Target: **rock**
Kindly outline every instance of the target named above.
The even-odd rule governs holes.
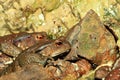
[[[90,10],[82,20],[82,21],[77,24],[77,25],[72,28],[72,30],[68,31],[67,36],[68,34],[68,38],[66,35],[67,38],[66,39],[71,42],[72,40],[72,48],[73,46],[74,50],[72,50],[66,58],[69,59],[69,60],[73,58],[74,59],[73,57],[77,57],[75,56],[78,55],[94,62],[98,64],[105,63],[111,60],[112,61],[114,61],[116,58],[116,42],[113,35],[112,35],[110,31],[109,32],[100,20],[99,16],[92,10]],[[105,61],[103,57],[105,56],[108,55],[109,59]],[[71,41],[71,36],[75,36],[72,39]],[[78,29],[76,28],[77,26],[78,28]],[[75,33],[77,34],[74,34]],[[107,52],[109,53],[106,53]]]

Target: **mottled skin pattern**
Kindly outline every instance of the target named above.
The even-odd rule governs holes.
[[[113,62],[111,66],[109,65],[99,67],[95,72],[95,78],[98,79],[112,80],[119,80],[120,78],[120,56],[118,56],[118,57],[114,62],[114,64]]]
[[[60,55],[65,52],[69,51],[71,48],[71,46],[67,40],[66,41],[64,37],[61,37],[55,40],[41,51],[40,52],[39,54],[41,54],[45,56],[49,56],[54,57]],[[38,48],[38,50],[39,50],[39,49]]]
[[[35,64],[31,64],[24,66],[24,67],[17,71],[4,76],[2,76],[1,75],[0,80],[54,80],[52,76],[51,78],[51,76],[48,72],[47,69],[43,68],[41,65]]]
[[[32,46],[37,43],[42,43],[48,41],[49,41],[49,40],[46,33],[44,32],[36,32],[34,33],[19,33],[3,36],[5,37],[0,37],[0,50],[7,54],[7,55],[15,57],[23,50],[24,50]]]
[[[65,52],[70,50],[71,47],[70,46],[69,42],[65,40],[65,38],[63,37],[61,37],[55,40],[42,43],[40,43],[36,44],[20,53],[13,63],[11,64],[4,70],[3,71],[1,74],[2,75],[13,72],[17,70],[21,67],[25,66],[25,65],[33,63],[37,63],[43,65],[43,67],[46,63],[49,57],[50,60],[51,58],[59,55]]]
[[[0,50],[4,53],[12,57],[17,57],[20,52],[21,54],[22,50],[22,49],[17,47],[14,45],[8,42],[3,42],[5,43],[1,43],[0,46]]]
[[[59,59],[55,61],[54,61],[52,66],[48,66],[47,69],[48,69],[52,72],[55,72],[52,74],[58,78],[60,79],[58,80],[63,80],[70,75],[73,75],[71,76],[75,79],[72,80],[76,80],[83,75],[87,73],[92,69],[91,65],[87,60],[83,59],[80,60],[73,63],[71,62],[60,59]],[[53,70],[53,65],[58,67],[55,67],[58,69],[54,71]],[[69,80],[68,78],[67,80]]]
[[[14,44],[15,46],[19,47],[24,50],[25,49],[33,45],[33,44],[47,40],[48,40],[48,36],[47,36],[46,32],[35,32],[33,33],[20,33],[12,34],[4,36],[1,36],[0,39],[0,43],[2,43],[6,42]]]
[[[35,50],[39,47],[41,47],[46,44],[47,46],[47,43],[50,43],[48,42],[44,42],[46,43],[42,43],[36,44],[25,50],[20,53],[13,62],[12,64],[11,64],[6,68],[2,71],[0,75],[4,75],[18,70],[22,67],[28,64],[32,63],[36,63],[44,65],[45,61],[46,63],[47,57],[45,57],[41,55],[35,54]]]
[[[95,72],[95,78],[98,79],[112,80],[119,80],[120,78],[120,55],[114,62],[114,64],[113,62],[111,66],[109,65],[99,67]]]
[[[100,20],[98,15],[92,10],[90,10],[82,20],[71,29],[68,32],[66,36],[66,40],[67,40],[71,43],[72,47],[72,50],[71,51],[66,58],[66,60],[68,60],[75,59],[77,56],[78,55],[87,59],[91,60],[96,63],[99,64],[103,63],[101,62],[103,61],[98,61],[96,60],[96,56],[99,55],[100,57],[104,57],[104,52],[108,51],[112,52],[110,54],[111,59],[115,54],[114,49],[115,49],[116,43],[114,37],[105,27]],[[109,50],[113,50],[113,52],[111,51]],[[112,60],[114,60],[113,58]]]
[[[105,79],[106,80],[120,80],[120,67],[113,69],[107,76]]]
[[[21,36],[26,34],[28,33],[23,32],[22,33],[18,33],[6,35],[4,36],[0,36],[0,43],[7,42],[13,43],[13,40],[19,36]]]
[[[44,42],[49,40],[47,35],[46,32],[36,32],[32,33],[26,34],[25,35],[18,37],[13,40],[13,44],[17,46],[18,47],[22,48],[22,50],[24,50],[28,48],[37,43],[39,43]]]
[[[95,78],[100,79],[105,78],[109,73],[111,69],[110,70],[110,66],[102,66],[98,68],[95,72]]]
[[[112,67],[112,69],[108,75],[106,76],[105,80],[120,80],[120,55],[115,61]]]

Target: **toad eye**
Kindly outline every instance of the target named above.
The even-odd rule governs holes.
[[[27,38],[31,38],[29,35]]]
[[[59,42],[54,43],[58,46],[62,45],[63,44],[60,40]]]
[[[43,39],[45,37],[41,35],[37,35],[36,38],[38,40]]]

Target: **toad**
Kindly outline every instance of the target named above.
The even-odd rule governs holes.
[[[0,37],[0,50],[4,53],[10,56],[15,57],[21,52],[23,51],[21,50],[24,50],[32,46],[37,43],[42,43],[49,40],[46,33],[44,32],[35,32],[33,33],[19,33],[3,36],[5,37]]]
[[[112,69],[108,75],[106,76],[105,80],[119,80],[120,78],[120,57],[118,57],[115,61],[112,67]]]
[[[34,54],[34,49],[36,49],[36,43],[34,47],[34,45],[27,49],[21,52],[18,53],[20,53],[15,59],[12,64],[9,64],[7,68],[6,66],[5,70],[4,68],[3,71],[1,71],[0,75],[2,75],[10,73],[18,70],[22,68],[20,67],[22,67],[28,64],[32,63],[36,63],[40,64],[40,63],[44,65],[44,61],[45,63],[47,59],[47,57],[43,57],[42,55]],[[41,45],[41,48],[44,44],[48,44],[46,43],[39,43],[39,48]],[[38,45],[37,46],[38,48]]]
[[[98,68],[95,72],[95,78],[98,79],[102,79],[107,78],[104,80],[115,80],[113,79],[118,80],[119,80],[120,76],[119,78],[120,72],[119,74],[120,64],[120,57],[119,57],[113,62],[115,63],[109,63],[105,65],[104,63],[104,66],[102,66],[98,67]],[[116,75],[117,75],[117,76],[116,77]]]
[[[39,48],[35,51],[37,52],[40,54],[44,55],[45,56],[49,56],[53,57],[58,56],[64,54],[68,54],[64,52],[68,52],[71,48],[71,46],[67,40],[66,41],[64,37],[59,37],[59,38],[53,41],[52,43],[48,44],[49,45],[45,47],[42,51],[38,52],[39,50],[41,48]]]
[[[87,60],[83,59],[79,60],[75,62],[66,61],[62,59],[57,59],[59,60],[54,61],[52,65],[47,65],[47,69],[51,71],[50,72],[55,76],[53,77],[59,78],[59,80],[62,80],[66,78],[70,75],[72,76],[72,79],[70,80],[74,79],[75,80],[82,76],[83,75],[87,73],[92,69],[91,65]],[[54,68],[54,72],[53,70]]]
[[[28,48],[37,43],[43,43],[50,40],[47,35],[46,32],[37,32],[31,33],[19,32],[21,33],[16,33],[8,35],[2,36],[0,38],[0,49],[1,55],[4,55],[8,58],[6,59],[10,59],[12,61],[5,61],[7,60],[1,61],[2,66],[3,65],[5,66],[3,67],[2,68],[2,69],[7,66],[12,63],[14,58],[16,58],[19,54],[20,53],[24,50]],[[1,59],[5,58],[2,56]]]
[[[105,66],[100,66],[95,72],[95,79],[102,79],[106,77],[109,73],[111,69],[111,67],[107,65]]]
[[[37,63],[41,65],[45,66],[49,59],[50,61],[52,58],[64,53],[65,52],[69,51],[71,47],[70,46],[69,42],[65,40],[65,38],[63,37],[61,37],[55,40],[51,41],[49,41],[47,43],[47,41],[43,43],[40,43],[36,44],[20,53],[17,58],[16,58],[12,64],[11,64],[4,70],[3,71],[1,74],[2,75],[13,72],[24,66],[28,64],[35,63]]]
[[[105,80],[120,80],[120,67],[114,69],[106,76]]]
[[[53,80],[53,79],[47,70],[40,65],[36,64],[30,64],[28,65],[27,65],[22,68],[18,71],[14,72],[4,76],[0,77],[0,80]]]
[[[41,43],[49,40],[49,39],[46,32],[36,32],[32,33],[28,33],[24,35],[18,37],[13,40],[13,44],[18,47],[19,47],[23,50],[24,50],[32,46],[37,43]]]

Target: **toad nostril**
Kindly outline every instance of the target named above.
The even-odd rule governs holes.
[[[35,38],[39,39],[43,39],[44,36],[38,36]]]
[[[29,38],[31,37],[26,37]]]
[[[57,44],[55,45],[62,45],[62,42],[60,41],[55,43]]]

